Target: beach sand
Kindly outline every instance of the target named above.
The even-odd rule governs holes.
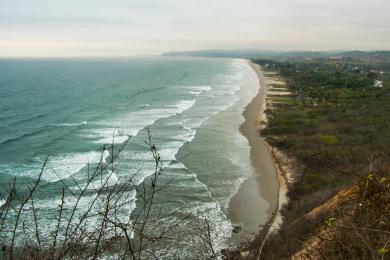
[[[278,208],[279,198],[280,177],[269,147],[266,143],[263,137],[260,136],[259,132],[265,125],[267,118],[264,112],[266,108],[266,96],[267,92],[265,78],[259,66],[255,64],[250,63],[259,78],[260,87],[257,96],[248,105],[243,113],[245,121],[240,128],[241,133],[247,138],[250,146],[250,154],[253,171],[252,176],[243,182],[239,190],[231,200],[229,204],[228,214],[233,224],[240,227],[233,234],[233,240],[245,240],[250,238],[261,230],[263,225],[267,224],[273,218],[274,214]]]

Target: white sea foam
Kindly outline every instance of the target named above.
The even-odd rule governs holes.
[[[86,130],[85,133],[81,135],[86,138],[97,139],[93,141],[95,142],[93,143],[102,144],[110,144],[114,143],[115,144],[119,144],[123,143],[128,140],[129,136],[122,134],[118,129],[110,128],[100,128],[102,129],[98,129]]]
[[[229,208],[229,204],[231,200],[238,192],[241,187],[241,185],[249,178],[247,177],[240,177],[235,180],[233,184],[234,188],[233,192],[222,202],[222,206],[226,209]]]
[[[184,129],[190,130],[192,129],[196,129],[200,127],[204,121],[205,121],[210,117],[204,116],[206,117],[198,118],[186,119],[181,123]]]
[[[162,160],[167,161],[176,160],[176,155],[180,148],[184,143],[185,142],[179,141],[174,141],[166,143],[165,143],[158,147],[158,150],[157,150],[162,159]]]
[[[202,91],[190,91],[189,93],[194,95],[198,95],[201,94]]]
[[[116,119],[111,122],[103,122],[99,123],[104,127],[98,130],[97,129],[93,130],[88,133],[82,135],[89,138],[97,138],[97,143],[105,143],[107,144],[112,143],[113,131],[115,129],[117,129],[118,133],[117,137],[114,136],[116,140],[115,143],[119,143],[123,142],[127,140],[128,136],[136,136],[140,130],[155,123],[157,120],[173,116],[174,115],[180,114],[194,106],[195,102],[195,99],[191,100],[183,100],[175,104],[165,106],[159,109],[156,108],[143,110],[132,112],[128,114]]]
[[[154,159],[149,151],[143,150],[145,151],[129,151],[125,154],[122,154],[122,157],[124,157],[128,160],[134,163],[139,162],[140,167],[144,168],[142,172],[138,172],[138,176],[146,177],[153,173],[155,166]],[[163,167],[169,166],[171,162],[176,160],[176,156],[179,150],[185,142],[183,141],[170,141],[172,142],[163,143],[157,147],[157,151],[160,156],[163,163]]]
[[[109,155],[109,151],[105,150],[103,153],[94,151],[89,152],[85,153],[79,153],[60,155],[49,159],[44,170],[42,174],[42,179],[48,182],[56,182],[61,179],[65,179],[77,173],[84,167],[89,163],[98,163],[101,161],[105,164],[106,159]],[[36,176],[37,172],[35,171],[33,172],[26,172],[26,174],[32,176],[30,177]]]
[[[77,126],[82,125],[86,125],[89,123],[86,121],[82,121],[84,122],[76,123],[67,123],[53,124],[56,126]]]
[[[77,206],[77,209],[74,214],[70,227],[73,228],[80,219],[85,217],[85,221],[83,227],[84,231],[91,232],[99,228],[101,224],[101,219],[99,215],[105,208],[105,204],[107,200],[104,200],[104,193],[98,196],[97,193],[84,194],[78,201],[78,198],[73,196],[65,196],[63,200],[60,196],[50,197],[50,201],[38,197],[34,199],[34,207],[38,215],[38,218],[42,220],[38,222],[40,234],[43,237],[50,237],[53,231],[57,229],[57,221],[49,221],[53,219],[53,212],[57,212],[57,211],[62,203],[64,209],[72,209],[63,211],[58,236],[58,240],[62,240],[64,237],[64,232],[71,213],[73,208]],[[134,189],[133,190],[125,191],[122,196],[112,195],[110,199],[111,203],[109,208],[111,208],[115,205],[117,205],[115,213],[112,212],[108,214],[115,214],[115,218],[119,218],[123,223],[130,222],[130,216],[136,205],[136,193]],[[29,214],[21,214],[21,221],[26,225],[23,225],[23,230],[27,231],[27,234],[35,232],[35,223]],[[108,226],[104,236],[106,239],[115,235],[113,228]],[[23,209],[27,212],[33,209],[30,203],[27,203]],[[20,224],[17,231],[17,234],[22,233],[22,228]],[[17,242],[25,237],[21,235],[16,237]],[[12,220],[12,215],[17,213],[11,210],[9,214]]]
[[[176,162],[172,162],[166,167],[173,169],[187,169],[184,164],[183,164],[179,162],[175,161]]]
[[[88,187],[88,190],[98,190],[102,188],[106,188],[114,186],[119,183],[119,179],[115,172],[109,171],[106,173],[100,176],[96,176],[98,177],[90,183]]]
[[[190,212],[195,216],[197,216],[201,223],[205,223],[204,222],[205,217],[210,223],[211,238],[213,242],[214,251],[218,252],[228,246],[226,242],[228,241],[232,234],[233,227],[231,223],[223,212],[218,202],[209,202],[207,203],[203,203],[196,206],[192,208]]]
[[[196,130],[192,129],[187,129],[187,132],[179,135],[177,135],[173,138],[184,141],[185,142],[190,142],[194,139],[196,134]]]
[[[190,89],[189,93],[195,95],[199,95],[205,92],[209,92],[212,88],[209,86],[189,86],[188,88]]]
[[[168,112],[173,113],[170,115],[173,115],[181,113],[190,108],[195,104],[195,99],[191,100],[183,100],[176,104],[172,105],[168,105],[164,106],[170,110],[162,109],[166,111],[164,112]],[[172,109],[174,110],[171,110]]]
[[[77,173],[89,163],[94,164],[101,162],[105,164],[106,159],[109,155],[109,151],[106,150],[102,153],[97,151],[93,151],[84,153],[73,153],[60,155],[53,157],[49,157],[44,169],[42,173],[41,179],[47,182],[55,182],[66,179],[73,175]],[[42,158],[35,158],[34,163],[26,165],[19,165],[19,167],[7,167],[1,170],[6,174],[10,174],[15,175],[19,177],[24,177],[37,178],[41,170],[43,162]]]

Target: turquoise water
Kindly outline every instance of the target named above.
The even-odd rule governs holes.
[[[102,146],[113,143],[121,144],[131,136],[131,140],[122,153],[110,182],[114,183],[123,181],[137,173],[138,183],[142,183],[153,172],[154,166],[152,158],[144,143],[147,137],[145,128],[150,127],[154,141],[163,161],[164,172],[160,181],[168,186],[159,194],[157,200],[160,206],[167,210],[181,209],[181,214],[190,214],[191,218],[182,223],[174,232],[171,238],[175,241],[175,247],[182,257],[196,258],[202,255],[201,242],[196,236],[197,227],[207,218],[213,226],[213,240],[216,248],[224,248],[230,241],[232,226],[225,212],[230,199],[236,192],[241,182],[251,174],[248,143],[238,130],[239,126],[244,120],[241,115],[244,108],[257,93],[258,85],[256,76],[245,60],[231,59],[175,58],[136,58],[132,59],[68,60],[0,60],[0,184],[4,187],[16,176],[19,183],[29,184],[38,176],[45,154],[50,156],[42,177],[44,187],[34,202],[47,221],[49,231],[51,211],[57,208],[60,198],[57,188],[61,186],[60,177],[71,185],[73,179],[81,183],[86,180],[87,164],[97,163],[100,159]],[[135,201],[127,210],[133,210],[137,196],[135,189],[130,189],[127,195]],[[171,253],[169,249],[161,248],[161,257],[169,257]],[[93,195],[85,197],[83,203],[87,204]],[[104,159],[109,158],[110,152],[104,151]],[[180,216],[173,216],[171,221]]]

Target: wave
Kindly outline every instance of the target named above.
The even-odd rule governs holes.
[[[196,99],[190,100],[183,100],[175,104],[165,106],[159,109],[146,109],[134,112],[133,112],[113,123],[107,123],[110,125],[114,125],[115,128],[106,128],[87,130],[84,136],[88,138],[92,138],[97,139],[93,142],[101,144],[108,144],[113,142],[118,143],[123,143],[131,136],[137,135],[140,130],[151,125],[156,121],[160,119],[165,118],[182,113],[195,105]],[[54,159],[50,166],[57,172],[59,172],[61,177],[68,177],[81,170],[89,160],[87,158],[96,157],[96,151],[82,155],[71,155],[63,156]],[[180,148],[184,143],[192,141],[196,133],[194,128],[198,128],[207,117],[195,123],[188,120],[186,124],[183,124],[187,130],[191,130],[191,133],[186,133],[173,138],[184,142],[179,142],[172,147],[165,147],[162,151],[162,158],[166,158],[168,161],[176,159],[175,156]],[[30,136],[41,133],[49,129],[49,127],[6,140],[0,144],[11,142]],[[50,125],[50,127],[71,126],[79,126],[88,124],[87,120],[79,123],[65,123]],[[189,86],[194,91],[210,92],[213,89],[209,86]],[[57,167],[52,165],[56,164],[63,165],[67,163],[71,163],[72,160],[76,162],[72,167],[64,168],[62,170]],[[148,107],[148,103],[142,106],[144,107]],[[57,178],[50,178],[48,179],[57,180]],[[86,156],[84,161],[82,156]]]
[[[194,139],[196,134],[196,130],[195,130],[191,128],[187,128],[188,132],[186,133],[175,136],[174,138],[185,142],[190,142]]]
[[[18,141],[20,141],[22,139],[33,136],[40,134],[49,130],[53,128],[51,127],[46,126],[46,127],[30,132],[20,135],[16,137],[10,138],[0,142],[0,146],[3,145]]]
[[[135,99],[139,99],[137,98],[143,94],[148,93],[150,93],[156,91],[165,89],[167,87],[165,86],[161,86],[163,87],[158,87],[150,89],[143,89],[137,92],[132,95],[130,100]]]
[[[190,108],[195,105],[196,100],[194,99],[190,100],[183,100],[176,104],[172,105],[166,105],[165,108],[159,110],[161,110],[165,112],[171,112],[172,114],[168,116],[179,114],[182,113]]]
[[[82,121],[84,122],[76,123],[64,123],[56,124],[52,124],[52,126],[77,126],[86,125],[89,123],[86,121]]]
[[[102,154],[102,152],[93,151],[84,153],[76,153],[60,155],[50,158],[49,159],[44,170],[42,174],[42,180],[51,183],[57,182],[61,180],[64,180],[76,174],[89,164],[96,164],[100,162],[105,163],[110,154],[108,150],[105,150]],[[42,166],[43,161],[39,158],[35,158],[32,166],[31,164],[25,165],[21,165],[17,168],[13,167],[9,174],[20,177],[25,177],[36,178],[38,175]],[[9,172],[6,169],[5,172]]]
[[[199,95],[203,93],[204,92],[209,92],[212,88],[209,86],[190,86],[192,87],[188,87],[190,88],[190,92],[188,93],[195,95]]]
[[[190,172],[185,165],[177,161],[177,154],[184,144],[193,140],[199,127],[213,115],[230,106],[234,101],[234,94],[240,87],[240,83],[235,80],[240,77],[232,78],[225,73],[224,77],[211,86],[190,86],[178,87],[178,96],[185,96],[189,99],[176,102],[169,101],[169,96],[163,100],[172,103],[156,108],[154,102],[151,107],[148,103],[130,108],[137,110],[109,119],[102,118],[100,123],[90,119],[84,122],[70,122],[52,125],[49,127],[75,127],[80,126],[75,134],[87,138],[86,142],[91,142],[99,144],[123,143],[131,136],[135,136],[146,127],[150,126],[160,119],[169,118],[158,122],[152,134],[164,141],[158,143],[157,148],[161,156],[166,171],[161,178],[177,178],[177,183],[173,184],[173,188],[181,192],[178,196],[193,196],[193,201],[188,200],[188,207],[192,208],[191,212],[202,222],[206,216],[215,227],[213,236],[218,240],[218,248],[230,236],[231,224],[227,219],[216,199],[211,194],[212,188],[207,182],[203,183],[199,179],[203,180],[194,172]],[[113,186],[134,173],[138,175],[134,179],[136,185],[142,183],[146,177],[153,173],[154,161],[149,151],[139,149],[145,148],[140,145],[135,147],[132,151],[124,150],[113,172],[107,170],[101,178],[93,182],[87,196],[80,203],[80,210],[90,201],[89,195],[93,196],[96,189]],[[64,154],[51,158],[43,176],[44,181],[55,182],[59,180],[58,175],[63,179],[72,177],[85,184],[85,167],[87,163],[97,163],[102,155],[99,151],[93,152]],[[55,207],[60,203],[55,196],[40,201],[40,210],[47,212],[46,208]],[[164,87],[141,91],[131,97],[129,102],[143,98],[137,96],[164,88]],[[129,192],[128,198],[136,200],[136,190]],[[108,150],[103,156],[103,163],[109,156]],[[239,179],[235,186],[240,186],[243,180]],[[166,121],[176,121],[171,126]],[[233,65],[230,74],[235,73]],[[153,102],[145,98],[143,102]],[[87,123],[89,127],[81,127]],[[234,181],[226,180],[230,184]],[[201,200],[194,197],[201,196]],[[192,245],[189,240],[188,246]],[[135,202],[131,207],[135,207]]]
[[[81,136],[85,138],[93,139],[94,141],[92,142],[103,145],[106,144],[120,144],[126,142],[129,138],[129,136],[121,133],[118,129],[110,128],[104,128],[100,129],[96,129],[86,130]]]
[[[222,203],[224,208],[227,209],[232,198],[237,194],[240,189],[242,184],[249,178],[247,177],[240,177],[236,179],[233,185],[234,186],[234,190]]]
[[[186,169],[185,166],[177,161],[176,156],[185,143],[192,141],[196,133],[196,129],[186,128],[181,124],[184,121],[174,122],[165,121],[164,124],[175,129],[173,132],[165,131],[155,133],[155,137],[165,139],[166,141],[162,142],[161,141],[157,147],[157,151],[161,158],[163,168],[169,168],[173,169],[175,166],[179,168]],[[134,179],[136,183],[141,183],[154,172],[155,164],[154,159],[148,150],[141,150],[130,150],[122,154],[122,159],[127,161],[126,169],[136,169],[134,173],[136,175]],[[128,172],[129,175],[133,174],[132,172]],[[143,169],[139,169],[140,166]]]
[[[193,207],[191,211],[192,215],[197,217],[200,223],[204,223],[204,219],[211,221],[211,236],[213,240],[213,246],[216,251],[219,251],[229,246],[226,243],[228,238],[232,236],[233,226],[231,222],[224,213],[219,203],[214,201],[212,201],[207,203],[203,203]]]
[[[103,153],[94,151],[85,153],[68,154],[55,157],[53,159],[49,160],[44,171],[42,175],[43,180],[50,182],[56,182],[62,179],[66,179],[81,171],[85,166],[89,163],[95,164],[100,162],[105,163],[107,158],[109,155],[109,151],[105,150]]]
[[[98,190],[102,188],[106,188],[114,186],[119,183],[119,179],[117,175],[112,171],[108,171],[108,172],[97,178],[97,179],[92,181],[87,189],[88,190]]]
[[[44,113],[36,115],[35,115],[31,117],[22,119],[20,120],[9,123],[8,126],[13,126],[21,124],[32,121],[32,120],[42,118],[48,115],[50,113]],[[5,118],[6,119],[13,117],[15,116],[10,116]],[[3,118],[0,119],[1,121]]]
[[[106,201],[101,198],[96,199],[97,195],[96,191],[87,193],[78,200],[78,198],[72,195],[67,195],[63,198],[57,195],[46,198],[34,198],[34,207],[39,217],[42,218],[41,224],[39,228],[42,237],[47,237],[51,235],[53,231],[57,229],[57,222],[52,220],[53,212],[57,212],[59,205],[63,204],[64,209],[72,209],[77,203],[77,209],[74,214],[72,224],[76,224],[81,218],[85,218],[85,226],[83,227],[85,232],[92,232],[101,224],[99,212],[106,206]],[[136,206],[135,190],[124,191],[123,196],[113,199],[109,206],[114,207],[114,203],[121,206],[115,212],[115,217],[120,218],[122,222],[127,222],[131,223],[131,213]],[[16,236],[15,242],[19,243],[23,242],[24,236],[25,226],[29,232],[29,227],[35,227],[34,217],[24,217],[23,220],[23,229],[20,224],[16,232],[16,233],[21,235]],[[114,237],[115,231],[111,228],[107,228],[107,231],[103,234],[104,238]],[[70,214],[73,214],[73,210],[65,210],[63,213],[63,219],[68,220],[70,219]],[[58,235],[59,239],[64,239],[64,229],[60,229]],[[10,211],[9,214],[10,215],[9,219],[13,219],[17,216],[15,211]],[[26,212],[32,210],[32,205],[28,203],[24,208]],[[88,209],[89,213],[86,214]]]
[[[65,127],[76,126],[86,125],[87,123],[87,121],[82,121],[84,122],[76,123],[68,123],[54,124],[50,124],[40,128],[34,131],[29,132],[19,135],[19,136],[7,139],[0,142],[0,146],[3,145],[18,141],[22,140],[22,139],[30,137],[41,134],[45,132],[53,129],[53,128],[65,126]]]
[[[183,100],[175,104],[165,106],[161,108],[147,109],[136,111],[123,116],[112,121],[108,121],[99,123],[103,128],[89,130],[82,135],[84,137],[97,139],[93,142],[101,144],[111,144],[114,136],[115,143],[123,143],[131,136],[135,136],[143,129],[154,124],[158,120],[170,117],[182,113],[195,105],[196,99],[190,100]]]

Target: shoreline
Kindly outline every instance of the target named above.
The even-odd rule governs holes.
[[[234,226],[239,226],[239,231],[232,234],[232,239],[241,242],[251,239],[261,232],[268,228],[267,233],[274,227],[281,222],[280,210],[286,201],[287,185],[287,178],[285,178],[281,167],[278,163],[272,147],[260,135],[260,131],[267,125],[267,117],[265,113],[267,92],[267,85],[266,78],[261,71],[261,67],[248,61],[248,63],[255,73],[259,81],[259,90],[257,94],[246,107],[242,114],[245,120],[240,127],[241,134],[247,138],[250,149],[250,155],[252,170],[252,175],[242,183],[237,193],[231,198],[228,209],[229,215]]]
[[[273,163],[276,170],[276,176],[278,180],[277,206],[273,212],[271,217],[267,223],[266,227],[261,231],[265,233],[266,237],[271,233],[280,227],[283,223],[283,217],[281,214],[282,209],[288,202],[287,192],[290,185],[293,181],[291,166],[291,159],[268,143],[262,136],[261,138],[267,147],[268,151],[272,158]],[[280,83],[280,79],[276,79],[272,77],[268,77],[264,74],[262,69],[260,65],[248,61],[251,66],[258,76],[259,80],[264,92],[263,94],[262,105],[260,111],[258,121],[263,122],[258,130],[259,132],[265,128],[268,122],[268,119],[265,111],[268,105],[273,105],[267,103],[267,97],[268,93],[276,94],[272,90],[271,84]],[[283,159],[283,163],[281,162]]]

